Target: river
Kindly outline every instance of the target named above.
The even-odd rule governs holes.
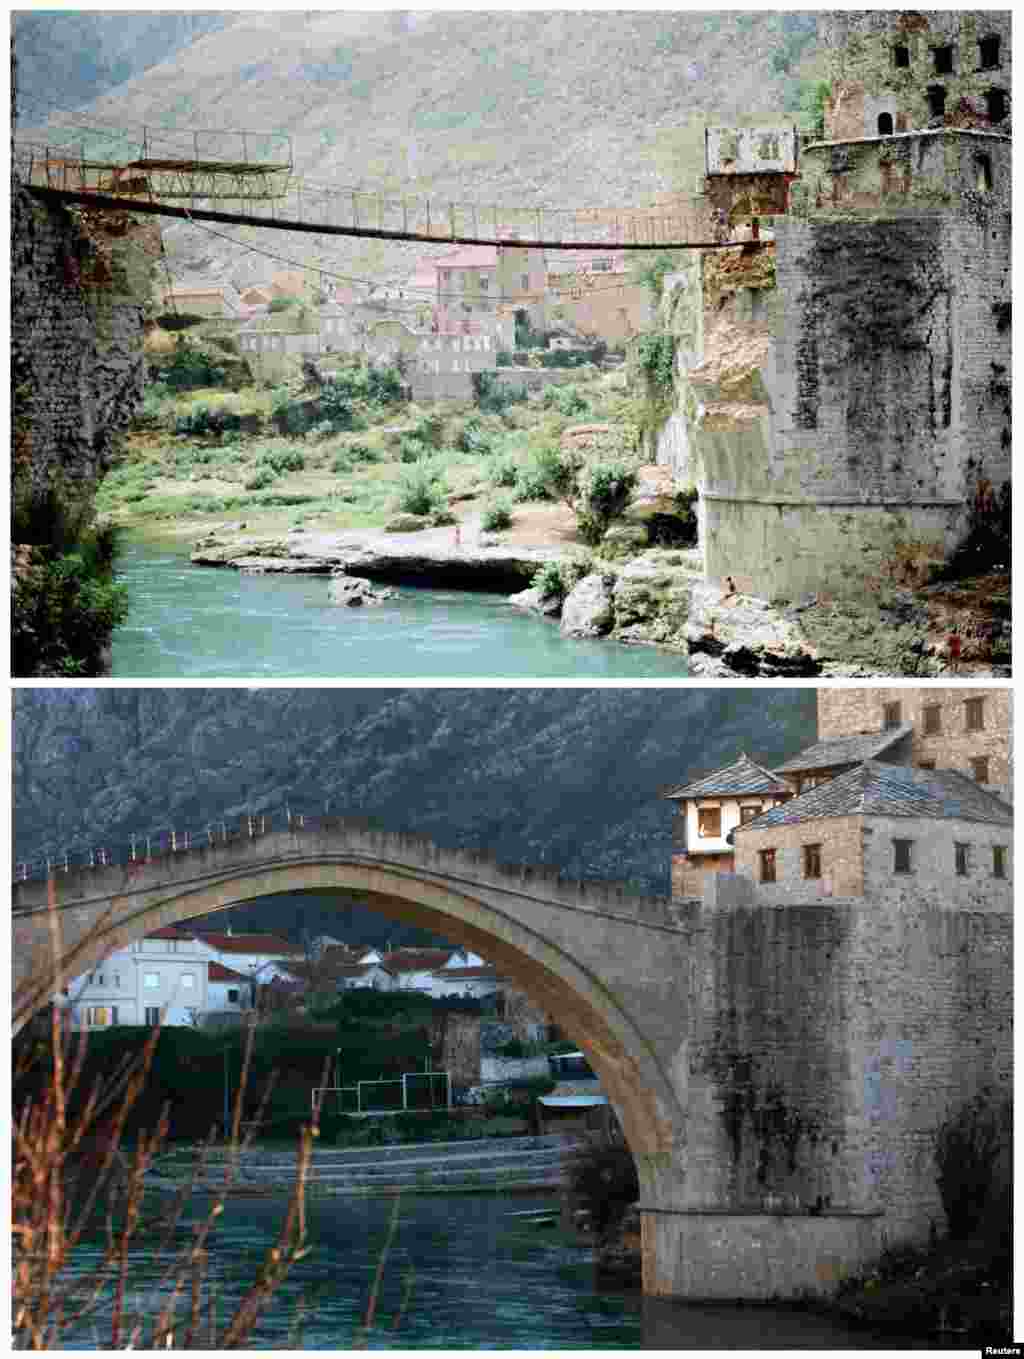
[[[618,1349],[622,1348],[789,1349],[924,1348],[922,1337],[881,1337],[799,1308],[686,1304],[642,1297],[639,1292],[597,1291],[589,1250],[560,1243],[554,1229],[525,1226],[520,1213],[556,1207],[553,1197],[483,1195],[410,1196],[399,1202],[397,1228],[385,1258],[374,1323],[367,1331],[363,1324],[394,1206],[392,1198],[311,1198],[308,1215],[311,1252],[298,1263],[257,1322],[246,1348],[342,1349],[360,1345],[376,1349]],[[285,1196],[229,1202],[209,1256],[222,1325],[275,1238],[286,1207]],[[129,1302],[151,1319],[157,1313],[156,1261],[142,1248],[131,1259]],[[95,1323],[73,1348],[94,1348],[104,1335],[103,1311]],[[99,1241],[76,1250],[76,1269],[83,1270],[98,1258]],[[188,1240],[188,1219],[179,1224],[180,1241]]]
[[[601,641],[571,641],[562,637],[556,624],[510,607],[502,594],[401,587],[397,598],[377,607],[356,609],[329,605],[326,577],[297,575],[243,575],[232,569],[195,567],[189,563],[189,543],[135,532],[122,533],[117,577],[129,586],[130,615],[113,636],[112,673],[115,678],[324,679],[544,679],[675,680],[686,676],[686,658],[668,652]]]

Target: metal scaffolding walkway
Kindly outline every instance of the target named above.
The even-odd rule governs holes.
[[[25,186],[41,196],[103,210],[151,213],[183,219],[263,227],[286,231],[440,244],[497,245],[566,250],[719,248],[731,244],[716,231],[710,209],[700,198],[682,198],[663,209],[565,209],[454,202],[384,191],[317,185],[294,174],[290,142],[282,137],[286,153],[273,160],[213,158],[195,133],[195,158],[154,158],[144,143],[140,157],[116,164],[62,154],[38,143],[15,143],[14,167]],[[238,148],[247,154],[257,133],[209,134],[238,139]]]

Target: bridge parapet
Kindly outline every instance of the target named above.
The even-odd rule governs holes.
[[[285,826],[275,828],[269,815],[248,816],[233,830],[223,821],[199,831],[169,831],[157,836],[134,836],[126,847],[91,849],[86,856],[59,855],[50,859],[17,863],[11,903],[16,915],[47,909],[49,875],[57,877],[62,907],[110,897],[146,893],[160,887],[179,886],[194,879],[214,878],[242,867],[288,861],[353,857],[530,895],[547,897],[558,904],[589,912],[633,918],[674,930],[680,927],[679,905],[664,897],[646,896],[623,883],[566,879],[554,866],[502,863],[489,851],[470,847],[448,848],[417,832],[384,830],[367,818],[285,813]]]

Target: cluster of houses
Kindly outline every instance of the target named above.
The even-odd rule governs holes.
[[[433,997],[484,998],[497,992],[499,981],[494,968],[466,950],[407,948],[381,951],[374,948],[352,948],[329,936],[320,936],[307,950],[279,935],[205,931],[192,927],[163,927],[111,954],[92,971],[67,982],[59,999],[73,1029],[104,1028],[119,1025],[201,1025],[225,1021],[251,1010],[275,1010],[301,1004],[308,991],[335,992],[365,987],[380,991],[414,991]]]
[[[458,246],[443,255],[421,258],[406,278],[372,287],[351,287],[324,274],[308,276],[315,286],[308,288],[302,271],[280,271],[268,281],[237,290],[231,283],[213,286],[201,281],[172,287],[163,294],[163,306],[181,313],[219,319],[236,334],[241,351],[260,380],[277,380],[284,374],[288,357],[335,353],[361,354],[378,363],[402,360],[416,399],[443,397],[464,399],[472,394],[472,373],[496,369],[498,352],[514,350],[517,313],[536,331],[564,331],[557,348],[598,339],[619,347],[651,323],[648,290],[631,279],[625,252],[613,249],[548,260],[543,250],[525,246]],[[273,305],[284,300],[296,304],[286,309]]]

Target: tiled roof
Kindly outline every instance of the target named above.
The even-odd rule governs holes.
[[[228,953],[246,954],[303,956],[303,949],[285,938],[269,934],[229,934],[217,932],[196,936],[212,948]]]
[[[252,979],[215,961],[211,960],[208,965],[208,981],[225,982],[248,982]]]
[[[383,955],[384,963],[390,972],[405,972],[423,970],[436,971],[445,965],[451,955],[450,950],[425,948],[396,950]]]
[[[867,760],[858,766],[765,813],[733,831],[729,838],[752,829],[760,830],[812,820],[849,815],[905,816],[936,819],[955,818],[1010,827],[1014,823],[1012,806],[967,777],[954,771],[928,770]]]
[[[890,749],[912,733],[912,723],[903,723],[881,732],[865,733],[818,742],[806,748],[782,764],[775,767],[776,774],[799,772],[859,763],[863,761],[877,759],[880,754]]]
[[[392,970],[379,963],[369,963],[363,964],[354,963],[350,964],[340,964],[332,967],[332,974],[337,977],[352,976],[364,976],[375,968],[388,972]]]
[[[454,980],[481,978],[488,979],[496,979],[497,975],[494,965],[486,965],[481,966],[441,968],[433,974],[441,980]]]
[[[791,792],[790,786],[770,771],[757,764],[744,753],[732,764],[704,776],[690,783],[665,789],[660,796],[669,799],[676,799],[709,796],[736,796],[744,794],[783,794]]]
[[[180,927],[172,926],[166,926],[147,932],[145,939],[180,940],[189,940],[193,938],[193,934],[189,931]]]

